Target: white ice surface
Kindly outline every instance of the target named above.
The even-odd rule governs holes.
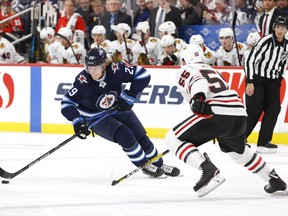
[[[226,155],[219,150],[218,146],[208,143],[200,148],[201,153],[205,151],[209,154],[211,160],[220,168],[222,176],[226,177],[226,182],[214,191],[203,198],[198,198],[192,188],[200,176],[200,172],[178,160],[173,155],[169,154],[164,157],[165,163],[178,166],[181,170],[183,177],[160,179],[151,179],[143,175],[141,171],[115,186],[111,186],[112,181],[121,177],[135,169],[118,145],[104,140],[99,137],[94,138],[90,137],[84,141],[77,138],[17,176],[8,184],[0,184],[0,216],[171,216],[256,216],[288,215],[288,195],[267,195],[263,189],[265,183],[260,178],[234,162]],[[63,141],[70,137],[70,135],[53,135],[34,133],[0,133],[0,167],[9,172],[15,172],[25,166]],[[274,167],[283,180],[288,181],[288,145],[279,145],[278,153],[269,155],[263,155],[263,157],[271,167]],[[163,139],[152,139],[159,152],[166,150]],[[251,147],[255,150],[255,144]]]

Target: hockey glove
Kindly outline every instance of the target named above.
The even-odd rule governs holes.
[[[206,102],[205,101],[205,97],[204,93],[197,93],[193,98],[193,100],[191,104],[191,109],[196,115],[201,116],[206,118],[211,117],[211,116],[213,113],[210,105]]]
[[[88,127],[84,118],[82,117],[78,117],[74,119],[73,118],[72,125],[73,123],[74,130],[78,137],[82,139],[86,139],[86,138],[90,133],[90,131]]]
[[[134,102],[136,99],[136,94],[133,92],[129,90],[123,90],[125,91],[121,92],[120,96],[118,98],[118,109],[120,112],[123,111],[131,110],[134,104]]]

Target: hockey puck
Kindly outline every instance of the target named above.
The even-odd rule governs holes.
[[[2,184],[9,184],[11,182],[7,180],[2,180]]]

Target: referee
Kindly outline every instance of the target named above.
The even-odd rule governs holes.
[[[244,68],[246,75],[246,104],[248,117],[247,118],[247,125],[246,138],[250,135],[259,120],[259,119],[263,111],[264,113],[259,133],[256,152],[261,153],[276,153],[278,146],[271,143],[274,128],[281,109],[280,102],[280,89],[282,77],[286,69],[288,53],[288,40],[284,38],[288,30],[288,17],[281,15],[276,18],[273,27],[273,33],[262,37],[250,52],[244,64]]]

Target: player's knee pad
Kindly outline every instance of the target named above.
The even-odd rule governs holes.
[[[176,137],[174,132],[171,128],[167,133],[165,137],[165,143],[167,147],[170,151],[171,153],[176,154],[176,152],[179,146],[182,142]]]
[[[114,138],[115,142],[116,142],[125,149],[128,149],[135,145],[135,143],[138,143],[133,133],[127,126],[123,125],[119,127],[115,133]]]
[[[234,152],[229,152],[228,155],[235,161],[240,164],[244,165],[248,163],[248,162],[252,160],[253,156],[255,157],[254,153],[249,147],[245,146],[245,150],[244,150],[243,154],[241,154]]]

